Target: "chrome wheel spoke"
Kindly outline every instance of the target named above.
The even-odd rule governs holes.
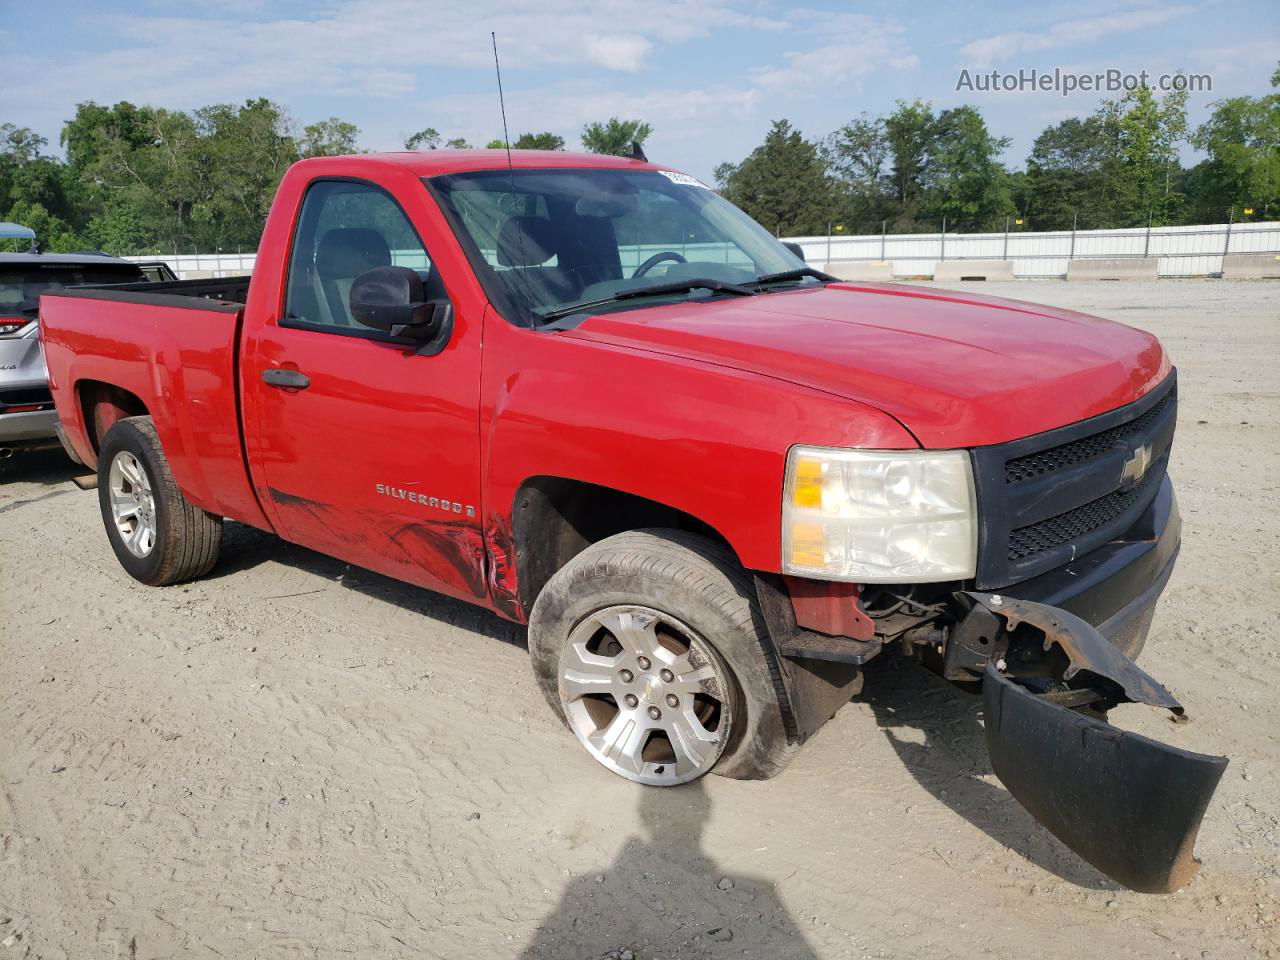
[[[146,525],[138,523],[134,528],[126,543],[130,551],[138,555],[142,555],[146,552],[145,547],[145,542],[147,531]]]
[[[610,724],[591,738],[605,757],[636,774],[642,773],[645,764],[641,754],[649,732],[645,725],[629,711],[620,711]]]
[[[140,504],[130,495],[111,492],[111,502],[114,515],[117,522],[135,516],[141,509]]]
[[[567,651],[562,665],[561,682],[565,700],[574,700],[589,694],[610,693],[617,679],[617,665],[623,654],[611,658],[589,653],[586,643],[574,643]]]
[[[646,655],[651,657],[658,646],[655,630],[657,622],[656,618],[640,612],[624,610],[596,616],[596,621],[608,631],[627,652],[633,655]]]
[[[130,457],[126,459],[122,457],[120,461],[120,469],[126,480],[136,488],[142,488],[146,485],[142,472],[135,458]]]
[[[692,707],[686,707],[681,713],[677,721],[669,724],[667,730],[670,741],[677,758],[676,763],[677,773],[699,769],[715,759],[719,751],[720,739],[718,734],[705,728],[693,711]]]

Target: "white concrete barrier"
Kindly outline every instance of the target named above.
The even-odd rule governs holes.
[[[840,262],[834,261],[826,264],[820,269],[843,281],[891,281],[894,277],[893,264],[889,261],[846,261]]]
[[[933,278],[935,281],[952,282],[972,280],[995,281],[1014,281],[1013,261],[993,259],[969,259],[967,260],[940,260],[935,267]]]
[[[1159,260],[1155,258],[1131,257],[1133,258],[1096,258],[1076,259],[1068,261],[1066,280],[1134,280],[1139,281],[1156,280],[1158,276]]]
[[[1226,279],[1247,279],[1280,278],[1280,254],[1231,254],[1223,257],[1222,277]]]

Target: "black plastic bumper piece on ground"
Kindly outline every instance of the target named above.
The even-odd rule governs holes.
[[[1061,841],[1103,873],[1127,887],[1145,893],[1170,893],[1184,886],[1199,868],[1193,849],[1201,820],[1228,763],[1227,759],[1189,752],[1115,727],[1037,696],[988,664],[983,685],[986,740],[993,770],[1015,798]]]

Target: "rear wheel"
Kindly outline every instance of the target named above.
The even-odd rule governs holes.
[[[131,417],[115,422],[104,439],[99,453],[98,486],[100,506],[109,541],[118,560],[131,576],[148,585],[163,586],[195,578],[207,573],[217,561],[223,520],[188,503],[174,480],[150,417]]]
[[[795,749],[787,741],[783,713],[785,701],[775,653],[757,608],[752,582],[726,547],[703,537],[672,530],[647,530],[618,534],[584,550],[552,578],[535,603],[530,621],[530,646],[535,672],[546,697],[590,754],[609,770],[634,781],[652,785],[678,785],[713,771],[736,778],[772,777],[786,765]]]

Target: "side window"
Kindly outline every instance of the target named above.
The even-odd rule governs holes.
[[[354,321],[349,308],[349,291],[356,278],[370,269],[392,265],[409,267],[418,272],[426,285],[428,298],[445,298],[444,289],[424,247],[404,212],[388,194],[369,184],[322,180],[310,186],[304,198],[290,261],[283,325],[337,332],[376,336],[376,332]]]

